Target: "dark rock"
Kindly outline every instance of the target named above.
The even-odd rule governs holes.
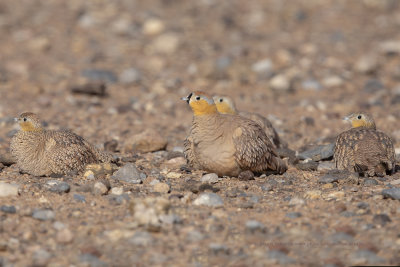
[[[277,250],[271,250],[269,251],[268,252],[268,257],[271,259],[276,260],[279,264],[284,265],[292,264],[295,263],[295,260],[287,256],[283,251]]]
[[[112,72],[107,70],[95,69],[85,69],[87,70],[83,70],[81,74],[85,77],[92,81],[98,81],[112,83],[116,83],[118,80],[117,76]]]
[[[373,223],[379,225],[384,226],[388,223],[392,222],[392,221],[388,215],[384,214],[378,214],[373,217]]]
[[[353,237],[347,233],[342,232],[338,232],[330,236],[330,241],[334,243],[349,243],[353,241]]]
[[[91,95],[103,97],[107,95],[106,92],[106,85],[103,83],[85,83],[87,84],[72,86],[70,89],[72,93],[79,94]]]
[[[303,215],[299,212],[287,212],[285,216],[289,218],[293,218],[292,219],[301,217]]]
[[[77,201],[78,202],[80,202],[85,203],[86,201],[86,200],[85,196],[78,194],[74,194],[73,197],[73,199]]]
[[[11,165],[16,163],[16,162],[12,155],[10,154],[12,153],[5,152],[7,153],[0,154],[0,163],[1,163],[5,166],[11,166]],[[13,136],[15,133],[12,135]]]
[[[335,144],[331,143],[332,144],[323,145],[319,145],[310,149],[300,153],[298,156],[299,160],[312,159],[313,161],[317,161],[331,159],[333,156]]]
[[[108,264],[100,260],[96,255],[89,253],[85,253],[81,255],[80,254],[79,260],[80,258],[80,261],[87,264],[88,266],[93,267],[107,267],[108,265]]]
[[[264,233],[268,232],[267,231],[267,229],[264,224],[261,223],[255,220],[250,220],[246,222],[246,232],[253,234]]]
[[[248,170],[246,171],[244,171],[239,174],[238,179],[242,181],[254,180],[254,173],[252,171]]]
[[[355,252],[350,255],[350,261],[355,265],[367,264],[370,265],[376,264],[380,264],[385,262],[385,260],[379,257],[373,252],[372,251],[363,249]]]
[[[229,249],[226,245],[214,243],[211,243],[209,246],[209,248],[210,252],[214,255],[228,255],[230,254],[230,250]]]
[[[300,170],[307,171],[316,171],[318,168],[318,162],[313,161],[309,161],[307,162],[301,162],[297,164],[296,163],[296,168]]]
[[[50,192],[58,193],[59,194],[68,193],[70,190],[70,186],[68,183],[56,180],[51,180],[46,182],[46,186]]]
[[[386,198],[392,198],[390,199],[400,200],[400,188],[391,188],[389,189],[385,189],[382,191],[382,195]]]
[[[337,182],[340,180],[347,180],[345,181],[353,180],[357,180],[358,182],[358,174],[353,172],[350,172],[346,170],[342,170],[334,169],[333,170],[329,170],[326,174],[319,179],[319,183],[324,183],[322,184],[329,183]]]
[[[363,185],[371,186],[380,184],[374,179],[368,178],[363,181]]]
[[[111,178],[121,181],[133,184],[138,184],[142,183],[142,177],[140,172],[139,171],[133,163],[127,163],[117,171],[114,174]]]
[[[384,86],[381,81],[380,81],[376,79],[370,79],[365,83],[364,88],[363,90],[368,93],[374,93],[380,90],[384,89]]]
[[[137,231],[139,232],[135,232],[135,234],[128,240],[129,242],[130,243],[136,246],[140,246],[147,247],[153,243],[154,241],[153,237],[152,236],[149,232],[145,231]]]
[[[7,213],[14,214],[16,213],[16,209],[15,206],[11,206],[3,205],[1,206],[0,207],[0,211]]]
[[[35,219],[43,221],[52,220],[53,220],[55,216],[55,214],[52,210],[48,209],[38,209],[33,211],[32,216]]]
[[[116,205],[120,205],[124,203],[129,201],[129,195],[125,194],[119,195],[114,195],[112,194],[108,196],[108,197],[110,204]]]
[[[369,208],[369,204],[365,202],[361,202],[357,204],[357,208],[362,209],[368,209]]]
[[[351,212],[346,210],[346,211],[341,212],[340,215],[344,217],[352,217],[356,215],[354,212]]]

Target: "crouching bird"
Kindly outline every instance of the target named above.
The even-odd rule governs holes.
[[[23,113],[16,119],[20,126],[20,130],[13,136],[10,146],[11,154],[15,157],[17,165],[21,171],[36,176],[48,176],[54,174],[67,174],[82,171],[86,164],[104,162],[111,162],[112,156],[105,152],[99,150],[81,137],[70,131],[66,130],[47,130],[42,127],[42,123],[37,115],[30,112]]]
[[[344,118],[351,123],[352,128],[338,135],[335,145],[334,156],[334,160],[337,168],[344,170],[354,171],[360,174],[370,176],[384,176],[387,172],[394,173],[395,169],[395,152],[393,142],[386,134],[380,131],[376,130],[376,126],[372,117],[366,113],[362,112],[357,112]]]
[[[235,114],[221,114],[219,113],[212,97],[204,92],[196,91],[183,98],[190,106],[194,114],[191,129],[184,143],[184,153],[189,163],[196,168],[211,172],[216,173],[220,176],[231,176],[236,177],[245,172],[262,173],[271,171],[280,174],[284,173],[287,169],[287,164],[277,156],[273,145],[259,124],[251,120]]]

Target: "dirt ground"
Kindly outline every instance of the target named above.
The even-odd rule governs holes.
[[[232,96],[240,110],[257,112],[268,117],[292,150],[301,152],[315,145],[328,144],[341,132],[349,127],[341,119],[353,111],[364,110],[374,115],[378,128],[394,138],[397,154],[400,148],[400,2],[392,0],[318,0],[290,1],[281,0],[217,1],[150,0],[142,1],[17,0],[0,2],[0,152],[6,156],[11,138],[18,128],[12,119],[26,110],[39,114],[49,129],[69,128],[99,147],[111,149],[121,160],[116,168],[137,167],[140,183],[119,181],[106,173],[57,177],[36,177],[19,173],[17,165],[1,164],[0,181],[18,186],[18,194],[0,198],[0,266],[288,266],[400,265],[400,201],[382,196],[382,190],[400,187],[400,172],[380,178],[348,178],[326,183],[319,182],[328,170],[322,168],[326,162],[320,162],[320,170],[300,170],[292,164],[286,174],[257,177],[249,182],[232,177],[224,177],[210,183],[202,181],[203,171],[189,169],[182,157],[183,142],[191,125],[192,112],[182,98],[194,89]],[[143,153],[132,148],[131,138],[151,128],[167,143],[165,150]],[[202,194],[215,197],[216,206],[195,205]],[[87,89],[89,85],[98,91],[92,94],[73,91]]]

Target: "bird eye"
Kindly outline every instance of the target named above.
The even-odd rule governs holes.
[[[27,118],[22,119],[25,121],[27,121]]]
[[[223,99],[221,98],[220,97],[219,102],[223,102]]]
[[[195,100],[196,98],[196,100],[200,100],[200,96],[196,96]]]
[[[358,117],[356,118],[361,119],[362,117],[362,115],[358,115]]]

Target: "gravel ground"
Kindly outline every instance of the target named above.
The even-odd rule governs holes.
[[[374,115],[378,128],[396,140],[396,152],[400,154],[400,32],[400,2],[387,0],[347,1],[343,0],[295,1],[270,0],[228,1],[203,0],[199,1],[168,0],[130,1],[61,1],[18,0],[0,2],[0,220],[0,266],[311,266],[400,265],[400,171],[391,176],[366,178],[334,170],[329,155],[329,146],[338,134],[349,127],[340,119],[353,111],[365,110]],[[183,141],[191,125],[191,109],[179,98],[196,89],[233,96],[240,110],[257,112],[269,117],[281,137],[298,156],[291,156],[289,170],[284,174],[257,177],[249,182],[232,177],[216,177],[188,167],[182,153]],[[92,165],[84,173],[73,176],[35,177],[20,173],[8,157],[9,141],[17,129],[12,118],[25,111],[39,113],[49,129],[68,128],[100,147],[111,151],[120,159],[117,165]],[[300,153],[315,148],[313,161],[303,160]]]

